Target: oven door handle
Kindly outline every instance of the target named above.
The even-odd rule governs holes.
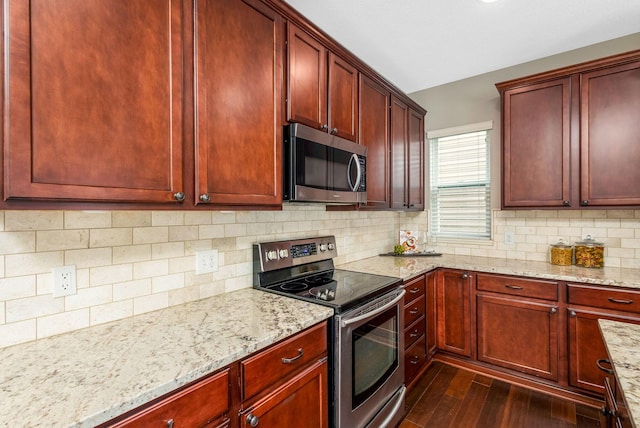
[[[349,319],[343,320],[341,324],[343,328],[351,324],[353,324],[365,319],[367,319],[376,316],[381,313],[385,312],[388,309],[396,305],[404,296],[406,292],[405,290],[401,290],[400,294],[395,298],[391,301],[383,306],[359,316]]]

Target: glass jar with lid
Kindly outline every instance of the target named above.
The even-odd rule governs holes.
[[[571,245],[567,244],[561,239],[557,243],[551,244],[550,249],[550,263],[554,265],[567,266],[572,265],[573,253],[573,248]]]
[[[576,266],[592,268],[600,268],[604,267],[604,243],[598,242],[589,235],[582,241],[575,242],[575,262]]]

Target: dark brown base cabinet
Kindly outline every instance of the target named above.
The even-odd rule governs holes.
[[[100,428],[115,427],[165,428],[170,427],[250,427],[255,426],[277,428],[285,426],[308,428],[329,428],[328,392],[327,323],[322,322],[283,341],[231,365],[184,388],[152,402],[100,426]]]
[[[410,385],[417,377],[427,360],[427,353],[425,336],[426,330],[426,309],[425,296],[426,282],[424,274],[407,281],[404,286],[406,292],[405,297],[404,315],[405,367],[405,384]]]
[[[640,162],[640,147],[637,143],[637,137],[640,133],[640,70],[640,50],[639,50],[496,84],[502,98],[502,154],[503,164],[502,187],[502,208],[573,208],[640,205],[640,169],[636,167]]]
[[[466,271],[447,269],[438,270],[437,284],[437,345],[439,350],[467,357],[472,357],[472,310],[476,308],[471,302],[472,285],[475,279],[474,273]]]

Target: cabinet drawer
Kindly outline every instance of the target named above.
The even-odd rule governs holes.
[[[283,382],[291,375],[311,362],[317,360],[322,356],[326,355],[327,347],[327,332],[326,321],[316,326],[241,362],[242,384],[242,400],[252,397],[262,390],[279,382]]]
[[[534,280],[515,277],[504,276],[485,274],[477,274],[477,290],[500,293],[547,300],[558,301],[558,283],[554,281]]]
[[[425,303],[425,299],[424,295],[414,300],[408,304],[404,308],[404,326],[410,325],[414,322],[419,318],[425,315],[426,308]]]
[[[404,343],[406,348],[410,347],[416,340],[425,334],[425,318],[420,318],[412,324],[405,329],[404,333],[405,339]]]
[[[203,426],[209,422],[217,419],[221,421],[221,416],[229,411],[230,406],[229,383],[229,370],[228,369],[216,374],[172,395],[167,398],[132,415],[116,423],[105,425],[112,427],[154,427],[163,428],[167,427],[167,421],[173,420],[175,427],[194,426]]]
[[[420,276],[419,278],[412,280],[404,286],[406,292],[405,297],[405,305],[407,305],[416,299],[420,297],[425,295],[426,283],[424,276]]]
[[[628,290],[622,290],[609,287],[610,288],[583,285],[568,284],[568,304],[581,305],[629,312],[640,313],[640,292]]]
[[[426,362],[425,338],[423,335],[415,344],[406,351],[404,360],[405,364],[405,383],[408,384],[415,378],[420,370]]]

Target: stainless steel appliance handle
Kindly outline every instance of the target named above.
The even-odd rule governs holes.
[[[377,315],[383,312],[397,304],[404,296],[406,292],[403,289],[398,296],[388,303],[381,307],[371,311],[364,314],[347,320],[343,320],[341,324],[343,328],[351,324],[356,323],[360,321]]]
[[[404,403],[404,398],[406,394],[406,389],[407,388],[403,387],[401,395],[398,398],[391,412],[390,413],[380,425],[380,428],[384,428],[388,426],[388,425],[393,419],[396,415],[400,408]]]
[[[362,177],[362,173],[358,155],[354,153],[351,157],[348,165],[347,172],[347,177],[349,185],[352,191],[356,191],[359,186]],[[354,185],[351,181],[351,176],[350,174],[352,166],[355,160],[355,162],[357,173],[357,177]]]

